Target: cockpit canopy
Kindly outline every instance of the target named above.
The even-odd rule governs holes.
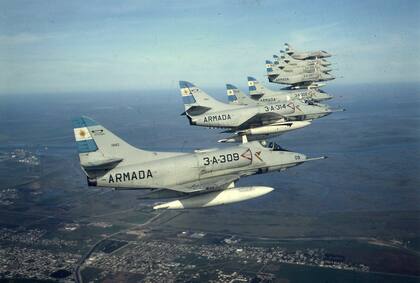
[[[281,146],[274,142],[268,142],[264,140],[260,141],[260,144],[264,147],[272,150],[273,151],[289,151],[285,149],[281,147]]]

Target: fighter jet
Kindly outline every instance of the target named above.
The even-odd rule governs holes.
[[[280,95],[276,95],[268,96],[264,98],[258,95],[252,97],[252,96],[247,95],[235,86],[231,84],[226,84],[226,91],[228,99],[229,104],[244,105],[263,105],[272,104],[274,101],[279,103],[284,102],[288,103],[292,101],[299,100],[314,106],[316,102],[309,96],[309,91],[295,90],[290,90],[291,93],[295,92],[294,96],[289,96],[288,94],[284,94],[285,91],[283,90]],[[316,105],[321,106],[327,108],[327,106],[317,103]],[[257,97],[261,97],[258,99]]]
[[[280,51],[281,55],[279,58],[277,55],[273,55],[274,59],[278,59],[278,60],[288,64],[288,65],[293,66],[302,66],[315,65],[313,64],[320,65],[326,67],[331,65],[331,63],[324,59],[315,59],[301,60],[297,60],[292,57],[283,51],[282,50]]]
[[[320,58],[324,58],[331,57],[331,53],[330,55],[328,52],[320,50],[318,51],[303,52],[299,52],[293,48],[290,44],[286,43],[285,44],[285,52],[291,56],[295,59],[300,60],[315,59]]]
[[[284,88],[278,91],[274,91],[264,86],[258,81],[252,77],[248,77],[248,82],[249,94],[252,99],[263,102],[273,102],[282,101],[290,99],[299,99],[309,101],[319,102],[331,99],[333,97],[318,88],[324,85],[314,83],[303,88]]]
[[[180,209],[208,207],[237,202],[255,198],[270,193],[274,188],[262,186],[255,186],[235,187],[235,183],[240,177],[275,171],[281,171],[308,161],[322,159],[326,157],[308,158],[302,154],[288,151],[273,143],[268,144],[264,141],[247,142],[244,138],[244,143],[221,149],[198,150],[192,153],[174,152],[160,152],[148,151],[133,147],[93,120],[87,117],[81,117],[74,120],[74,134],[79,154],[81,168],[87,177],[88,186],[114,188],[119,190],[130,189],[142,189],[149,190],[157,195],[166,193],[178,195],[178,199],[168,202],[154,205],[153,209]]]
[[[327,73],[333,70],[331,68],[327,66],[323,66],[320,62],[310,62],[307,64],[299,64],[293,65],[281,60],[277,55],[273,55],[274,60],[273,64],[273,68],[278,68],[280,72],[283,71],[287,73],[287,72],[300,73],[310,73],[314,72],[319,71],[326,73]]]
[[[227,84],[226,87],[228,100],[230,104],[239,105],[265,105],[272,104],[272,102],[268,103],[262,100],[255,100],[250,97],[244,93],[232,84]],[[277,98],[282,97],[285,99],[281,100],[277,100],[277,103],[281,103],[281,101],[287,103],[291,103],[296,102],[296,100],[304,101],[307,105],[314,105],[328,109],[329,107],[325,105],[315,102],[311,100],[305,100],[297,98],[294,98],[294,102],[289,96],[283,97],[285,96],[278,96]],[[283,133],[279,132],[281,133],[263,134],[258,136],[254,135],[250,138],[255,139],[264,139],[271,138],[275,136],[281,135]],[[219,142],[239,142],[241,138],[237,135],[231,137],[220,140]],[[309,119],[306,121],[310,122],[314,119],[320,118],[326,115],[313,115],[315,116],[301,117],[304,119]],[[331,110],[335,112],[338,110]]]
[[[266,69],[269,81],[269,82],[281,84],[285,84],[289,85],[296,86],[308,85],[314,82],[318,82],[332,80],[336,78],[329,74],[318,71],[312,73],[288,74],[279,71],[273,68],[273,64],[270,60],[266,60]]]
[[[191,83],[184,81],[180,81],[180,91],[183,99],[185,110],[184,115],[186,115],[191,125],[216,128],[225,128],[227,133],[235,133],[235,135],[262,135],[283,133],[307,126],[311,123],[310,119],[316,119],[328,115],[333,112],[326,106],[312,105],[307,104],[298,100],[260,105],[236,105],[224,103],[216,100]]]

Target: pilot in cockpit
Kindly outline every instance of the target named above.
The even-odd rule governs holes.
[[[260,142],[260,143],[263,147],[271,149],[273,151],[289,151],[285,149],[281,147],[281,146],[274,142],[271,142],[267,143],[267,141],[263,140],[261,141]]]

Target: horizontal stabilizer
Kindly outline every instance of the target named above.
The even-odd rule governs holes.
[[[81,167],[82,165],[85,169],[92,170],[100,170],[112,168],[122,161],[124,159],[120,158],[112,158],[108,159],[99,160],[91,161],[85,161],[81,162]]]
[[[198,106],[192,106],[186,110],[183,114],[185,113],[186,114],[190,116],[194,116],[203,114],[212,108],[202,106],[196,105]]]

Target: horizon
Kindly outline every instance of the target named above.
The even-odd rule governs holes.
[[[93,90],[85,91],[87,90],[67,91],[58,92],[52,91],[29,92],[7,93],[0,93],[0,97],[14,97],[37,96],[52,96],[57,95],[61,96],[78,95],[113,95],[117,93],[128,95],[149,95],[144,92],[148,92],[159,95],[167,95],[163,93],[168,91],[168,94],[174,94],[174,96],[179,96],[179,87],[177,86],[172,88],[159,88],[143,89],[99,90]],[[358,87],[365,87],[369,88],[378,87],[382,88],[391,87],[399,88],[404,87],[413,88],[413,90],[419,90],[414,95],[420,95],[420,82],[386,82],[376,83],[372,82],[354,83],[337,83],[330,83],[325,86],[321,87],[324,91],[329,92],[329,90],[337,88]],[[211,96],[217,98],[225,96],[225,82],[219,86],[205,87],[207,86],[195,85]],[[266,82],[262,82],[265,87],[274,90],[278,90],[287,86]],[[247,94],[248,90],[248,86],[246,82],[241,84],[232,84],[234,85]]]

